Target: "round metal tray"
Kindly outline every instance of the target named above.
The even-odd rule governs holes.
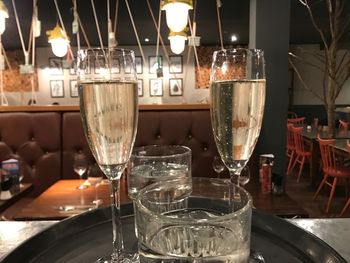
[[[2,263],[25,262],[48,262],[52,263],[59,262],[93,262],[100,257],[111,254],[112,246],[112,234],[111,215],[110,208],[106,207],[85,213],[62,221],[39,233],[20,245],[3,259]],[[339,254],[320,239],[283,219],[263,213],[259,211],[253,211],[251,246],[253,250],[258,251],[262,254],[267,262],[282,262],[286,263],[311,262],[326,262],[331,263],[346,262]],[[137,240],[134,233],[134,221],[132,204],[122,205],[122,218],[125,247],[129,250],[137,250]]]

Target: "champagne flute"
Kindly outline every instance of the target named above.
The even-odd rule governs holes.
[[[210,84],[210,107],[212,127],[216,144],[221,157],[230,174],[230,179],[233,184],[247,183],[249,180],[240,179],[240,174],[247,163],[254,149],[259,136],[262,123],[265,100],[265,85],[266,87],[264,53],[260,50],[255,50],[239,48],[240,49],[224,49],[214,52],[211,69]],[[250,262],[265,262],[263,257],[259,252],[251,251]],[[240,194],[235,192],[233,187],[231,199],[241,199]]]
[[[80,179],[82,180],[83,178],[83,176],[87,169],[87,165],[88,166],[86,158],[84,154],[80,153],[74,156],[73,168],[76,173],[78,174]],[[77,187],[77,189],[82,190],[88,187],[83,183]]]
[[[111,196],[111,200],[113,235],[113,250],[111,255],[106,258],[101,258],[96,262],[133,262],[138,261],[138,254],[128,254],[124,250],[122,231],[122,226],[120,216],[120,201],[119,197],[120,179],[123,172],[130,157],[136,136],[138,113],[137,81],[134,52],[130,50],[115,48],[108,49],[94,49],[78,50],[78,56],[77,67],[79,91],[81,115],[85,134],[90,148],[99,167],[107,177],[109,181]],[[89,67],[96,68],[91,74],[87,75],[85,70]]]
[[[260,50],[254,50],[240,48],[236,49],[224,49],[214,52],[211,69],[210,86],[211,103],[210,104],[212,127],[216,144],[221,157],[230,174],[230,180],[235,184],[239,185],[239,176],[242,170],[246,165],[252,153],[257,141],[260,132],[263,116],[265,97],[265,84],[266,86],[265,74],[264,53]]]
[[[250,180],[250,168],[247,166],[245,166],[242,170],[239,177],[239,186],[240,184],[243,188]]]
[[[212,164],[213,168],[216,173],[218,178],[220,178],[220,173],[224,171],[225,167],[225,166],[220,157],[218,156],[214,156]]]

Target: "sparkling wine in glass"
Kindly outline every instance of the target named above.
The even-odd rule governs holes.
[[[138,106],[137,83],[134,52],[130,50],[115,48],[109,49],[90,49],[78,51],[78,79],[81,115],[85,134],[90,148],[96,161],[100,168],[107,177],[109,181],[111,196],[111,200],[113,235],[113,250],[111,255],[100,259],[96,262],[134,262],[138,260],[138,254],[128,254],[124,250],[122,231],[122,226],[120,216],[120,202],[119,198],[120,180],[122,174],[130,157],[131,152],[135,139],[137,127],[138,113]],[[85,74],[88,67],[96,69],[91,71],[91,74]]]
[[[230,173],[230,178],[233,183],[239,184],[239,176],[249,159],[254,149],[260,132],[263,116],[265,97],[265,68],[264,55],[261,50],[240,49],[225,49],[214,52],[210,80],[210,91],[211,101],[210,105],[212,126],[215,140],[218,150],[223,161]]]
[[[79,153],[74,156],[73,168],[75,172],[76,173],[78,174],[80,179],[82,180],[83,178],[83,176],[87,169],[88,165],[87,160],[85,155],[81,153]],[[86,188],[87,186],[83,183],[77,187],[77,189],[82,190]]]
[[[262,123],[265,100],[265,87],[266,87],[264,54],[261,50],[256,50],[240,48],[236,49],[224,49],[214,52],[211,69],[210,84],[210,107],[212,127],[216,144],[221,157],[230,174],[230,180],[234,184],[246,183],[246,180],[240,180],[240,174],[246,165],[254,149],[259,136]],[[250,262],[264,262],[262,255],[258,251],[250,254]],[[233,188],[232,199],[240,198],[240,196]]]

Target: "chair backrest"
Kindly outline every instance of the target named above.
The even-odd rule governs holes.
[[[288,111],[287,116],[287,118],[297,118],[298,117],[296,113],[292,111]]]
[[[333,146],[334,142],[334,139],[322,139],[318,136],[317,138],[319,143],[320,150],[322,163],[323,170],[325,171],[333,169],[337,168],[336,167],[336,157],[335,150]]]
[[[300,153],[305,152],[304,141],[302,134],[303,127],[296,127],[292,125],[289,127],[291,128],[292,136],[294,140],[295,149],[297,153]]]
[[[348,130],[349,128],[349,123],[347,121],[339,120],[339,129],[344,130]]]
[[[293,133],[293,129],[292,131],[293,124],[289,123],[287,123],[287,149],[294,150],[295,148],[294,138]]]
[[[297,118],[289,118],[287,119],[287,123],[290,123],[296,125],[303,125],[304,123],[305,117],[299,117]]]

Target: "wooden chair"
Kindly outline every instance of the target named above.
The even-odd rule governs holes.
[[[339,120],[339,127],[337,127],[341,130],[345,130],[345,131],[349,130],[349,123],[347,121]]]
[[[350,203],[350,196],[347,201],[340,214],[340,216],[343,216],[348,207],[349,207]],[[350,154],[350,142],[348,139],[347,144],[347,145],[349,156]]]
[[[294,168],[296,164],[299,164],[299,171],[297,177],[297,182],[299,182],[301,174],[302,171],[306,160],[310,162],[311,164],[312,143],[310,142],[304,141],[302,134],[303,127],[299,127],[291,126],[291,129],[292,135],[294,139],[295,151],[295,155],[296,153],[295,159],[291,167],[289,172],[291,172]]]
[[[295,148],[294,138],[292,129],[293,125],[294,124],[288,123],[287,124],[287,141],[286,150],[286,154],[288,161],[287,175],[289,175],[291,172],[292,165],[295,160],[296,155]]]
[[[322,188],[326,185],[331,187],[331,191],[328,200],[326,208],[326,212],[328,213],[330,206],[332,200],[334,195],[335,190],[338,180],[342,178],[346,178],[346,179],[350,178],[350,168],[339,164],[338,165],[336,152],[333,146],[334,142],[334,139],[321,139],[318,135],[318,140],[320,149],[322,164],[322,170],[324,175],[322,180],[313,198],[315,200],[319,193]]]
[[[298,117],[296,118],[289,118],[287,119],[287,123],[290,123],[294,125],[303,125],[305,120],[305,117]]]

